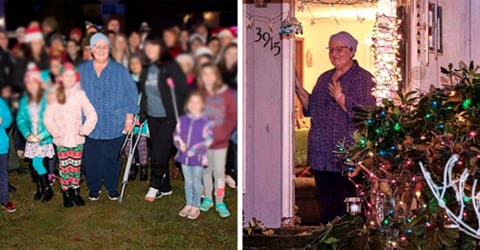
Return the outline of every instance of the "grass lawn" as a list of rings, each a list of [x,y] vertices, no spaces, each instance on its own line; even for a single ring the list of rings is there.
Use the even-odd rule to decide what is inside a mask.
[[[198,219],[193,221],[186,218],[182,218],[177,214],[184,205],[184,194],[183,181],[179,179],[172,180],[173,190],[173,195],[159,199],[152,203],[146,202],[143,198],[148,188],[148,183],[136,181],[129,182],[123,202],[110,201],[103,189],[99,201],[91,201],[87,199],[88,192],[85,182],[81,184],[82,196],[86,201],[86,206],[82,207],[64,208],[62,196],[57,181],[54,187],[55,196],[48,204],[32,200],[36,189],[35,184],[31,182],[30,174],[20,174],[13,172],[9,174],[11,184],[17,188],[16,192],[10,194],[10,199],[17,204],[17,211],[13,213],[8,213],[4,210],[0,211],[0,249],[50,249],[54,248],[71,249],[209,249],[237,249],[237,195],[234,189],[227,188],[226,197],[226,202],[233,216],[222,220],[214,208],[200,215]]]

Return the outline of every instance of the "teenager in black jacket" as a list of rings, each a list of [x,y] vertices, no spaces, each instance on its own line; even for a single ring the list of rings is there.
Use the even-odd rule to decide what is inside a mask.
[[[141,106],[141,114],[142,120],[148,117],[148,122],[150,134],[152,154],[151,161],[151,172],[150,187],[144,199],[151,202],[163,196],[172,195],[169,173],[169,160],[171,156],[173,148],[173,134],[176,124],[176,119],[173,100],[170,89],[167,82],[168,77],[172,79],[175,86],[176,106],[178,111],[178,115],[182,115],[185,101],[189,93],[186,81],[186,77],[177,62],[171,58],[163,41],[157,35],[149,34],[145,41],[145,53],[149,63],[148,67],[143,71],[139,82],[139,86],[142,93]]]

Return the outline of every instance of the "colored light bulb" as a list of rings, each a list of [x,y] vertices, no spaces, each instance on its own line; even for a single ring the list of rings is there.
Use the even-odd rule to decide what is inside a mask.
[[[462,107],[465,109],[468,109],[470,107],[472,100],[469,98],[465,99],[462,103]]]
[[[394,130],[396,131],[400,131],[401,129],[401,127],[399,123],[396,123],[394,126]]]

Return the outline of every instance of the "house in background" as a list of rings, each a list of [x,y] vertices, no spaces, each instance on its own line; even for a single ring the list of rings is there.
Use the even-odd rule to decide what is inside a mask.
[[[313,180],[300,180],[298,165],[306,165],[306,136],[308,132],[308,122],[298,122],[304,121],[295,102],[294,91],[294,78],[296,69],[307,91],[311,91],[319,75],[331,67],[326,49],[330,34],[343,30],[349,31],[359,39],[359,46],[356,58],[361,66],[371,71],[375,70],[372,46],[371,35],[376,18],[375,14],[378,10],[377,1],[373,0],[344,1],[322,0],[293,0],[289,1],[273,0],[258,5],[253,1],[243,0],[244,48],[243,121],[243,202],[244,220],[247,221],[254,217],[260,220],[268,227],[277,227],[293,224],[294,204],[299,204],[301,215],[314,221],[315,207],[312,192]],[[400,64],[402,79],[399,87],[405,91],[416,89],[427,91],[430,85],[441,86],[442,82],[440,68],[452,63],[456,65],[461,60],[468,62],[472,60],[480,64],[480,48],[475,45],[475,41],[480,41],[480,34],[475,27],[480,27],[480,1],[472,0],[398,0],[398,19],[401,23],[399,32],[403,35],[400,44]],[[284,20],[290,16],[296,18],[303,25],[303,35],[282,39],[279,34],[279,30]],[[354,3],[354,5],[336,4],[331,3]],[[306,197],[312,201],[305,202]]]

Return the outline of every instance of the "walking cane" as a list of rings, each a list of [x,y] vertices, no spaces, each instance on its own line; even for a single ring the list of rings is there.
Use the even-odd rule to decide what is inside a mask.
[[[167,83],[170,89],[171,94],[172,98],[173,104],[175,115],[175,116],[177,123],[179,118],[177,104],[176,100],[175,85],[173,79],[170,77],[167,78]]]
[[[174,110],[176,120],[177,124],[179,120],[178,109],[176,99],[175,84],[172,78],[171,77],[167,77],[166,81],[168,86],[169,86],[172,98],[172,99]],[[161,180],[161,182],[162,184],[166,177],[166,173],[164,173]]]
[[[140,136],[140,134],[144,125],[144,123],[140,123],[139,133],[134,143],[133,142],[133,130],[127,134],[124,142],[121,149],[120,154],[121,155],[127,143],[127,141],[130,141],[130,148],[128,151],[127,163],[126,164],[122,182],[122,186],[121,193],[119,199],[120,204],[122,202],[126,187],[128,183],[128,179],[131,167],[131,163],[132,163],[135,152],[135,150],[139,142]],[[135,127],[136,122],[139,118],[139,116],[135,114],[134,125]],[[140,93],[138,103],[140,103],[141,98],[141,94]]]

